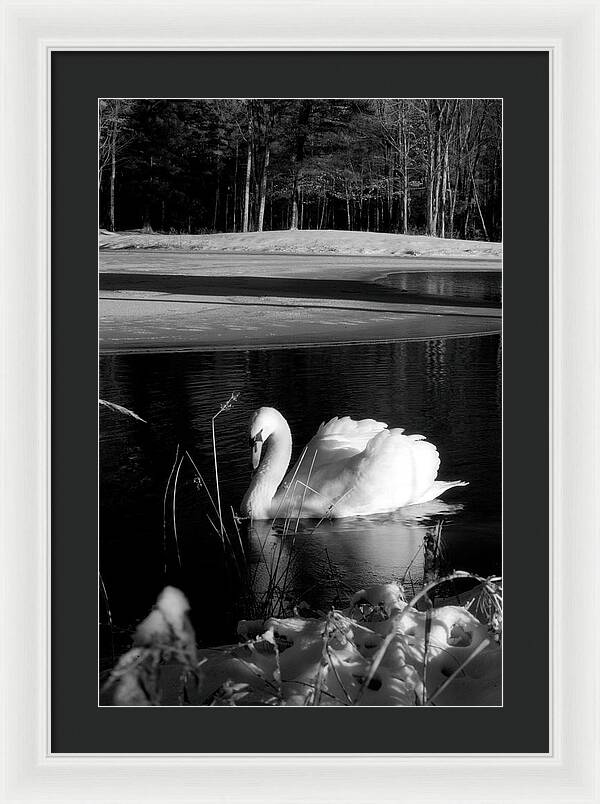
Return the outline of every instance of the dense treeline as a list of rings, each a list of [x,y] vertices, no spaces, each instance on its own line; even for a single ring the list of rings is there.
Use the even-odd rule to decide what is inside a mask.
[[[501,240],[502,113],[500,100],[438,99],[163,100],[101,99],[100,104],[99,181],[101,226],[114,230],[140,229],[176,233],[234,232],[290,229],[338,229],[427,234],[448,237]]]

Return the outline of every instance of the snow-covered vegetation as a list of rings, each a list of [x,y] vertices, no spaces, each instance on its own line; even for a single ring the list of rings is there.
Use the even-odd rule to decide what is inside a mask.
[[[104,688],[104,702],[122,706],[183,705],[236,706],[412,706],[434,705],[501,706],[502,587],[500,579],[478,579],[465,573],[454,573],[453,578],[474,578],[479,584],[466,595],[465,605],[441,605],[433,608],[428,594],[448,577],[431,583],[408,603],[398,584],[382,584],[358,591],[351,599],[347,608],[306,616],[297,611],[291,616],[239,622],[239,644],[200,650],[196,649],[185,595],[169,586],[160,594],[155,608],[137,628],[133,647],[120,658]],[[423,611],[417,607],[418,601],[427,602]]]

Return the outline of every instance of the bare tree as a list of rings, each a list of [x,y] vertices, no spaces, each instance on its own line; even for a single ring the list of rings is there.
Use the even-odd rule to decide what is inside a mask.
[[[265,209],[267,189],[267,176],[270,158],[271,139],[270,141],[273,118],[273,110],[271,101],[263,101],[262,111],[263,121],[263,138],[264,142],[259,185],[259,206],[257,226],[257,231],[263,231]]]
[[[298,228],[299,183],[304,159],[304,151],[308,130],[308,126],[313,106],[313,101],[306,99],[300,102],[297,123],[295,146],[295,151],[293,159],[293,176],[291,200],[292,207],[291,220],[289,228],[293,230]]]
[[[252,169],[253,131],[253,105],[251,100],[248,104],[247,148],[247,156],[243,214],[243,222],[242,231],[245,233],[249,231],[250,197],[250,185]]]
[[[153,215],[164,229],[246,231],[280,228],[336,228],[429,234],[433,236],[498,239],[501,235],[502,110],[500,101],[472,99],[391,99],[372,100],[282,99],[171,101],[104,99],[100,101],[99,190],[107,227],[140,220],[149,227]],[[126,170],[120,165],[127,156]]]
[[[99,99],[99,148],[98,171],[98,186],[100,190],[104,170],[110,166],[109,183],[109,225],[111,230],[115,231],[115,193],[118,156],[129,144],[133,138],[126,130],[126,126],[131,108],[133,102],[116,98],[117,99]]]

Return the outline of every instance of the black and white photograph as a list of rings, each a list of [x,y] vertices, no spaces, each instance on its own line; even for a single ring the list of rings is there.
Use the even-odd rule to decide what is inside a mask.
[[[106,98],[98,98],[98,372],[99,402],[98,665],[100,707],[391,707],[502,707],[503,598],[502,453],[502,248],[503,104],[501,98]]]

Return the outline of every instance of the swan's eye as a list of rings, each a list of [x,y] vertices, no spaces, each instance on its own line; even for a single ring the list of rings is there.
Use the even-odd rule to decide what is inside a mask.
[[[263,441],[262,432],[262,430],[257,433],[257,434],[253,436],[251,435],[249,438],[249,445],[252,447],[254,444],[259,443]]]

